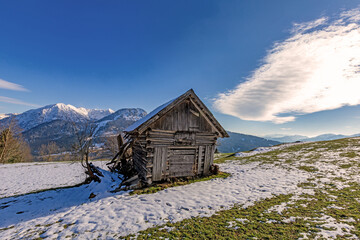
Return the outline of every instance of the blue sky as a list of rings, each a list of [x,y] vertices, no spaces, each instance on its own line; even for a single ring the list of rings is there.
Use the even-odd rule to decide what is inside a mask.
[[[291,38],[300,34],[302,42],[307,42],[308,28],[312,37],[327,27],[333,27],[334,21],[344,18],[338,16],[358,7],[359,2],[346,0],[290,1],[220,1],[189,1],[0,1],[0,80],[0,113],[19,112],[40,106],[61,102],[79,107],[120,109],[126,107],[140,107],[148,111],[192,88],[206,103],[226,129],[249,134],[262,135],[273,133],[315,135],[323,133],[341,133],[345,134],[360,133],[360,108],[356,98],[342,99],[330,89],[339,89],[338,82],[314,83],[324,97],[318,105],[310,103],[319,98],[318,92],[305,98],[293,96],[308,89],[312,82],[305,86],[294,74],[270,69],[294,69],[302,74],[310,68],[307,64],[312,57],[301,59],[294,57],[282,62],[278,58],[283,59],[295,51],[293,47],[299,43]],[[264,84],[265,74],[293,80],[275,81],[271,86]],[[317,37],[306,51],[313,51],[320,56]],[[353,50],[345,46],[343,52],[350,50],[344,61],[358,57]],[[285,66],[298,59],[305,63],[300,66]],[[322,68],[314,68],[308,78],[312,79]],[[356,76],[351,75],[352,82],[344,84],[354,89]],[[280,44],[281,49],[273,52],[275,43]],[[321,19],[328,19],[327,26],[322,25]],[[337,49],[339,42],[334,40],[331,44]],[[320,64],[328,56],[318,57]],[[357,36],[352,36],[351,42],[358,41]],[[322,87],[330,90],[323,94]],[[341,89],[342,94],[350,89]],[[283,99],[294,104],[285,104]],[[286,88],[294,91],[282,92]],[[261,67],[269,69],[264,72]],[[334,102],[330,99],[341,99]],[[350,39],[347,34],[344,38]]]

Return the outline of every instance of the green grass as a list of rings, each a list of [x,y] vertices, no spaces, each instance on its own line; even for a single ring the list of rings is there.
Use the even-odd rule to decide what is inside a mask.
[[[141,194],[150,194],[163,190],[167,188],[173,187],[186,185],[197,182],[206,181],[213,179],[220,178],[226,178],[230,176],[231,176],[231,174],[223,172],[219,172],[218,174],[204,177],[199,177],[186,180],[182,181],[178,181],[169,183],[168,182],[164,183],[160,183],[153,186],[142,189],[136,190],[130,192],[130,195]]]
[[[352,151],[350,152],[340,153],[339,155],[340,157],[344,157],[353,158],[358,157],[360,156],[356,153]]]
[[[319,170],[318,168],[311,166],[302,165],[302,166],[297,167],[301,170],[303,170],[309,172],[315,172]]]
[[[349,168],[353,165],[351,164],[342,164],[338,167],[345,169]]]
[[[171,239],[259,239],[295,239],[300,237],[302,232],[317,231],[316,229],[306,225],[306,222],[302,220],[297,221],[296,224],[282,222],[282,216],[277,213],[267,211],[272,207],[288,201],[292,195],[280,195],[275,197],[263,200],[258,202],[254,205],[244,209],[240,206],[236,206],[228,210],[219,211],[214,215],[210,217],[199,217],[188,219],[175,223],[169,223],[165,225],[151,228],[141,232],[137,235],[137,239],[162,239],[166,238]],[[129,239],[135,236],[131,235],[124,238]],[[247,219],[243,224],[240,219]],[[272,219],[272,222],[267,221]]]
[[[307,234],[308,238],[314,239],[320,230],[335,230],[322,225],[326,222],[318,220],[325,215],[335,218],[338,223],[346,223],[355,228],[348,232],[348,238],[352,234],[360,238],[360,202],[360,185],[352,182],[350,186],[342,189],[334,189],[332,185],[328,185],[323,189],[315,189],[315,195],[304,194],[300,195],[301,199],[294,201],[290,201],[292,194],[281,195],[259,201],[254,205],[247,208],[240,206],[235,206],[231,209],[219,211],[214,215],[210,217],[197,217],[185,220],[175,223],[169,223],[142,231],[137,235],[136,239],[162,239],[166,238],[171,239],[296,239],[301,237],[303,233]],[[287,203],[286,208],[280,213],[270,208],[280,204]],[[306,188],[317,186],[311,183],[303,184]],[[353,222],[348,222],[349,218],[358,219]],[[131,239],[135,235],[129,235],[124,239]],[[288,220],[293,218],[293,222]],[[333,208],[334,204],[337,208]]]

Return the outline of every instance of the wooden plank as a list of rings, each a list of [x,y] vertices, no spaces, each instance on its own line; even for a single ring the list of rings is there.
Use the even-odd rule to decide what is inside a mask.
[[[192,162],[172,162],[171,161],[170,166],[174,167],[178,166],[176,167],[183,166],[192,166],[195,164]]]
[[[210,135],[200,135],[196,134],[196,140],[200,140],[204,139],[205,140],[212,140],[216,139],[216,136]]]
[[[177,131],[169,130],[155,129],[151,129],[150,134],[153,133],[164,133],[173,134]]]
[[[174,141],[165,140],[155,139],[150,139],[152,140],[148,140],[148,144],[157,144],[161,145],[159,144],[164,145],[174,145]]]
[[[157,181],[161,180],[161,169],[162,171],[161,162],[161,158],[162,152],[160,147],[156,147],[154,150],[154,155],[153,170],[152,179],[153,181]]]
[[[205,175],[209,174],[210,163],[211,155],[212,146],[210,145],[206,145],[205,148],[205,154],[204,169],[204,173]]]
[[[187,149],[170,149],[169,154],[170,155],[194,155],[196,151],[195,147],[194,149],[190,149],[186,148]]]
[[[214,158],[215,146],[216,145],[212,145],[211,148],[210,162],[210,166],[213,165]]]
[[[169,161],[169,175],[172,176],[192,176],[196,173],[195,170],[195,165],[197,161],[196,154],[196,149],[194,148],[185,148],[181,149],[177,148],[170,148],[168,152],[169,153],[168,157]]]
[[[217,142],[216,141],[214,138],[213,140],[207,139],[199,139],[201,140],[197,139],[196,142],[198,145],[204,145],[200,143],[206,143],[206,142],[211,144],[207,144],[205,145],[210,145]]]
[[[201,165],[202,167],[202,159],[204,155],[203,153],[204,149],[204,147],[203,146],[199,146],[198,160],[197,167],[198,168],[197,171],[198,174],[201,174],[202,169]]]
[[[190,103],[189,114],[188,118],[189,124],[189,129],[187,130],[194,132],[198,132],[200,129],[200,114],[193,105],[194,104]]]
[[[181,147],[182,146],[177,146],[175,147],[170,147],[169,152],[173,153],[174,154],[194,154],[196,152],[196,148],[189,148],[189,146],[185,146]]]
[[[176,140],[173,138],[150,138],[150,137],[146,139],[147,141],[156,142],[165,142],[172,143]]]
[[[167,151],[167,147],[162,147],[161,163],[161,179],[163,179],[165,174],[166,174],[167,164],[167,155],[168,155]]]
[[[197,148],[197,146],[174,146],[172,147],[168,147],[172,150],[185,149],[191,149],[196,150]]]
[[[170,163],[169,167],[170,169],[179,168],[191,168],[189,169],[193,168],[193,165],[195,164],[188,163],[178,164],[174,163]]]
[[[163,138],[170,139],[174,138],[175,134],[159,133],[151,133],[146,137],[151,138]]]
[[[179,127],[179,131],[188,131],[189,127],[189,102],[188,100],[184,100],[181,104],[178,105],[179,111],[179,117],[178,121]]]
[[[179,172],[186,173],[186,176],[191,176],[195,174],[196,174],[191,166],[190,167],[186,167],[182,166],[184,167],[170,168],[169,171],[169,175],[173,175],[179,173]]]
[[[190,172],[187,171],[183,172],[174,172],[168,175],[171,177],[180,177],[189,176],[193,176],[195,175],[194,172]]]
[[[173,163],[178,163],[176,164],[183,163],[193,163],[194,165],[195,161],[194,163],[195,156],[193,155],[182,155],[177,156],[174,156],[169,158],[169,160]]]
[[[199,112],[206,120],[211,126],[214,129],[212,130],[218,131],[217,127],[214,124],[204,112],[190,97],[191,104],[192,103]]]

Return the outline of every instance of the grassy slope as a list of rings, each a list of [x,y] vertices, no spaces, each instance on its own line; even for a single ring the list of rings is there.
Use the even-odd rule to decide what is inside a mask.
[[[230,157],[224,153],[216,161],[220,163],[229,160],[238,160],[238,164],[245,164],[256,161],[266,164],[272,164],[288,169],[296,168],[310,173],[311,177],[305,182],[297,186],[303,189],[303,193],[276,196],[260,201],[246,209],[241,206],[234,206],[233,208],[221,211],[210,217],[197,217],[148,229],[136,235],[137,239],[159,239],[163,238],[176,239],[263,239],[292,239],[306,236],[311,239],[316,237],[347,238],[360,238],[360,139],[353,138],[330,141],[300,144],[284,149],[242,158]],[[126,236],[130,238],[135,236]]]

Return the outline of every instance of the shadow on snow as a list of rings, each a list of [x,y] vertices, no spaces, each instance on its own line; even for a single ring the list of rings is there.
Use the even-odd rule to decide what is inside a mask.
[[[101,170],[104,176],[101,180],[101,183],[93,182],[89,184],[84,184],[76,187],[62,188],[45,191],[18,196],[5,198],[0,199],[0,228],[2,228],[22,222],[53,214],[67,211],[72,207],[98,200],[111,196],[117,195],[109,192],[118,186],[122,180],[118,178],[118,175],[102,169]],[[88,199],[91,193],[95,193],[96,197],[92,199]],[[116,193],[120,195],[124,193]]]

